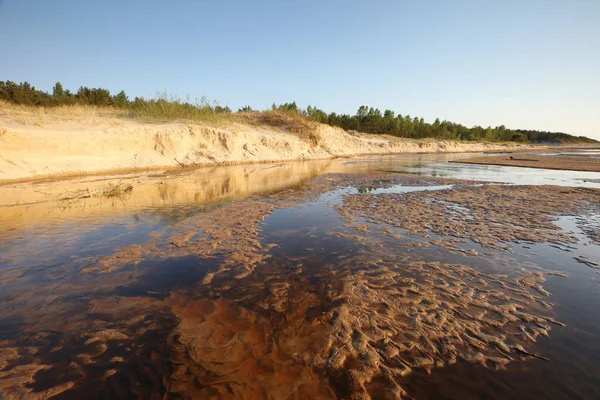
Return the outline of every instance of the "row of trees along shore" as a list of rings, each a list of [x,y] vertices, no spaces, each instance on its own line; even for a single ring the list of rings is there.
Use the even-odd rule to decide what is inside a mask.
[[[509,129],[502,125],[493,128],[477,126],[469,128],[461,124],[438,119],[432,123],[426,122],[421,118],[398,114],[390,110],[381,111],[374,107],[360,106],[355,115],[329,113],[310,105],[305,109],[299,108],[295,102],[278,105],[273,103],[272,109],[266,112],[278,112],[345,129],[374,134],[386,134],[406,138],[432,138],[475,141],[552,142],[598,142],[583,136],[575,136],[560,132],[514,129]],[[215,115],[225,117],[233,111],[226,106],[222,107],[216,103],[211,104],[205,99],[198,101],[183,100],[162,94],[151,100],[137,97],[132,100],[122,91],[113,96],[108,89],[80,87],[76,93],[64,89],[60,83],[56,83],[51,93],[38,90],[28,82],[16,83],[9,81],[0,81],[0,100],[21,105],[50,107],[74,105],[88,105],[119,108],[126,110],[136,115],[158,119],[207,119]],[[237,112],[256,112],[251,107],[245,106]]]

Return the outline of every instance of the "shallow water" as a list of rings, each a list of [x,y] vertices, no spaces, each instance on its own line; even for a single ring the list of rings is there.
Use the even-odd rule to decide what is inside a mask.
[[[508,183],[520,185],[550,185],[599,188],[598,173],[583,171],[549,170],[534,168],[468,164],[440,163],[428,163],[424,165],[406,168],[401,168],[397,170],[399,172],[460,179],[467,179],[494,182]]]
[[[228,376],[232,384],[219,397],[264,398],[267,392],[278,398],[349,398],[358,393],[346,376],[308,357],[315,351],[309,335],[322,335],[321,329],[309,329],[299,321],[320,321],[320,314],[336,313],[343,299],[328,295],[344,279],[352,282],[352,274],[377,274],[382,263],[432,263],[463,264],[479,272],[512,277],[528,271],[565,271],[569,277],[547,275],[543,288],[549,292],[553,317],[567,326],[553,326],[548,337],[541,336],[526,349],[549,359],[514,360],[501,371],[463,360],[434,368],[423,366],[398,380],[406,396],[420,399],[513,398],[600,399],[600,321],[595,317],[600,298],[600,270],[573,257],[600,262],[599,214],[590,212],[559,217],[555,226],[573,234],[578,241],[567,243],[510,242],[510,251],[493,250],[467,239],[453,244],[458,249],[434,245],[443,236],[432,234],[427,238],[393,226],[384,232],[379,224],[357,216],[350,223],[343,214],[344,196],[422,194],[454,191],[462,184],[428,179],[434,177],[526,185],[551,185],[600,188],[598,173],[459,164],[447,161],[472,155],[451,154],[374,157],[328,161],[190,169],[174,172],[84,178],[66,181],[0,187],[0,340],[6,348],[30,349],[14,357],[0,352],[8,361],[0,363],[0,388],[7,390],[21,385],[36,393],[54,388],[58,398],[159,398],[166,390],[176,394],[177,385],[165,386],[163,378],[170,376],[187,391],[186,374],[197,375],[196,399],[223,385],[215,376]],[[313,179],[335,173],[373,173],[398,171],[409,176],[400,183],[377,178],[313,190]],[[79,197],[83,190],[91,191],[113,181],[132,182],[133,191],[117,198]],[[389,384],[376,377],[365,387],[374,399],[399,397]],[[380,313],[369,300],[377,291],[345,300],[359,312]],[[400,275],[426,287],[430,279],[419,269],[407,269]],[[185,345],[200,369],[194,371],[175,349]],[[11,375],[17,365],[49,366],[18,377]],[[469,214],[469,208],[454,204],[450,209],[458,215]],[[360,370],[360,360],[348,359],[346,367]],[[173,372],[181,365],[188,365],[184,376]],[[476,252],[477,256],[467,256],[459,250]],[[111,339],[97,339],[103,335],[112,331]],[[309,374],[309,365],[320,365]],[[249,375],[262,377],[254,382]],[[213,240],[201,242],[209,234]],[[197,338],[186,342],[177,338]],[[266,392],[252,391],[261,386]]]
[[[568,151],[546,152],[537,152],[531,154],[546,155],[550,155],[571,156],[580,156],[582,155],[591,157],[596,158],[600,157],[600,150],[596,149],[580,149],[582,150],[572,151],[574,150]]]

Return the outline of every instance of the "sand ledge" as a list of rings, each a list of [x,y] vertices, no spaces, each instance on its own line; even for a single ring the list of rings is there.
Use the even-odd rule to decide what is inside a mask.
[[[385,135],[372,135],[352,133],[325,125],[315,124],[309,136],[285,130],[285,126],[278,128],[233,122],[217,127],[206,124],[178,122],[159,124],[151,124],[107,114],[85,113],[64,116],[57,111],[49,111],[40,117],[18,116],[13,113],[0,112],[0,126],[3,132],[0,138],[0,181],[29,180],[61,176],[159,168],[175,168],[189,166],[311,160],[374,154],[513,151],[531,149],[538,146],[510,143],[494,144],[431,140],[416,140],[400,139]]]

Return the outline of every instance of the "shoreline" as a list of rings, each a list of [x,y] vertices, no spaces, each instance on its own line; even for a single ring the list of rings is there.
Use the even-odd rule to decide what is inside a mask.
[[[103,177],[115,175],[124,175],[140,173],[150,173],[154,171],[162,173],[191,170],[203,168],[217,167],[275,164],[282,163],[299,163],[315,161],[324,161],[340,159],[351,159],[370,156],[374,157],[379,156],[404,156],[431,154],[475,154],[479,153],[488,154],[494,154],[499,153],[506,154],[510,154],[535,150],[543,150],[548,148],[546,145],[541,147],[524,149],[488,150],[472,150],[447,152],[443,151],[433,152],[408,152],[386,153],[365,153],[341,155],[319,158],[304,159],[300,158],[292,159],[267,160],[259,161],[231,161],[197,164],[155,166],[151,167],[132,167],[105,169],[87,172],[68,172],[11,179],[4,179],[0,178],[0,187],[16,184],[29,183],[47,183],[66,180],[89,177]],[[579,149],[582,147],[561,147],[561,149]],[[451,162],[462,162],[460,161],[448,161]],[[477,143],[486,144],[481,142],[474,142]]]
[[[316,123],[302,127],[294,126],[291,120],[277,126],[261,124],[233,122],[215,126],[204,123],[174,122],[166,123],[149,123],[123,118],[111,112],[91,112],[69,113],[62,110],[52,110],[40,116],[30,111],[24,114],[0,113],[0,186],[17,183],[67,179],[75,177],[161,170],[177,170],[182,168],[322,160],[368,156],[451,153],[507,153],[537,150],[574,148],[574,145],[470,142],[432,139],[405,139],[387,135],[362,134]],[[591,148],[591,145],[582,145],[575,148]]]

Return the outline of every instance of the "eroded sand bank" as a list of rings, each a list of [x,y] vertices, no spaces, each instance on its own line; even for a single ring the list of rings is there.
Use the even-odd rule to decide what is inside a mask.
[[[352,133],[326,125],[312,123],[295,126],[293,121],[277,121],[277,126],[270,126],[258,118],[221,123],[215,126],[198,123],[146,123],[122,117],[115,111],[90,108],[76,109],[32,109],[9,106],[4,103],[0,107],[0,181],[20,179],[36,179],[45,177],[84,174],[122,170],[162,168],[177,168],[183,166],[246,163],[335,158],[367,154],[505,151],[532,149],[531,145],[477,143],[431,140],[404,140],[389,136]]]
[[[507,364],[545,356],[536,352],[532,344],[561,324],[543,282],[548,275],[565,276],[561,271],[524,270],[503,260],[513,242],[570,244],[577,239],[552,223],[558,215],[598,211],[599,190],[552,187],[501,186],[438,178],[418,178],[395,174],[327,174],[304,183],[301,188],[246,198],[216,209],[181,219],[167,230],[153,233],[147,242],[124,247],[113,253],[76,261],[70,273],[82,278],[67,284],[53,281],[38,293],[20,292],[1,305],[5,322],[18,317],[21,331],[19,339],[0,342],[0,389],[12,397],[45,398],[60,392],[68,398],[109,396],[152,398],[311,398],[411,398],[403,383],[415,371],[430,371],[460,362],[480,364],[484,368],[503,369]],[[263,226],[274,213],[296,209],[326,193],[337,194],[332,223],[322,219],[320,226],[327,231],[278,231],[266,238]],[[139,286],[151,272],[148,262],[168,262],[197,256],[210,266],[194,261],[195,269],[205,270],[197,281],[171,291],[144,290]],[[374,188],[432,188],[418,193],[369,193]],[[4,276],[2,287],[16,286],[21,276]],[[300,239],[309,248],[301,252],[293,246]],[[467,243],[476,243],[480,252],[470,252]],[[475,254],[482,265],[471,266]],[[331,249],[332,253],[319,253],[319,249]],[[431,251],[410,252],[416,247]]]

